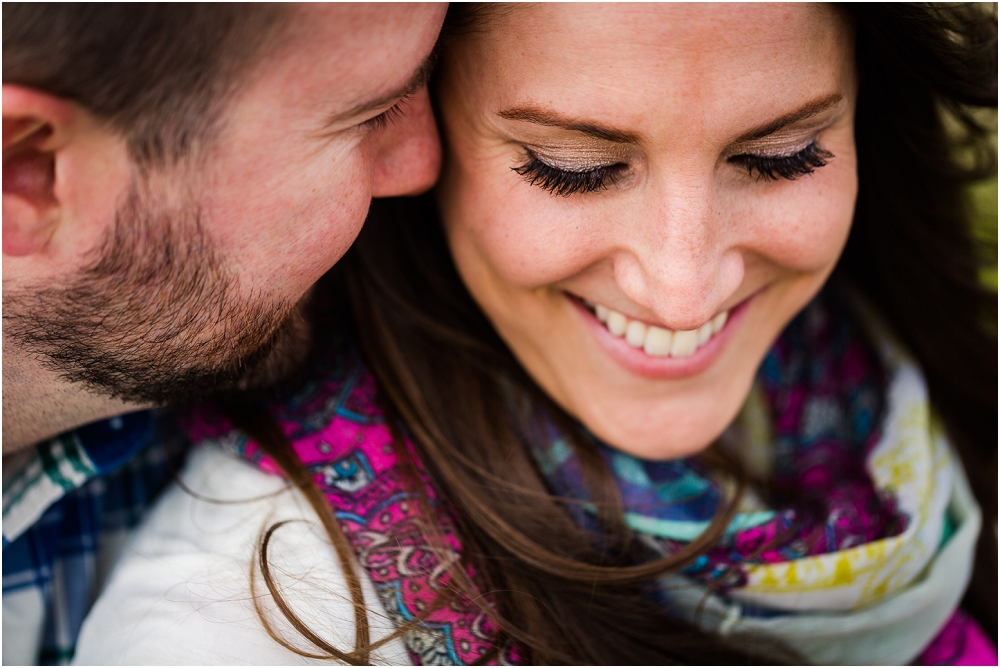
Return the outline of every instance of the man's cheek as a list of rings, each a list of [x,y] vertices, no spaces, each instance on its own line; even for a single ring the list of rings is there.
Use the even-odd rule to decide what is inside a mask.
[[[294,249],[286,261],[296,267],[293,271],[300,276],[302,287],[307,288],[340,260],[354,242],[360,232],[365,220],[370,202],[368,191],[354,183],[340,184],[335,193],[321,199],[310,213],[313,220],[311,228],[302,229],[300,233],[296,233],[295,220],[289,234],[294,240]]]
[[[370,205],[370,200],[367,194],[360,193],[355,197],[339,203],[340,205],[327,212],[324,228],[316,241],[316,248],[321,248],[325,256],[317,258],[324,272],[336,263],[347,251],[356,239],[362,228]]]
[[[369,201],[363,188],[347,182],[329,190],[329,196],[326,188],[316,188],[308,201],[299,201],[297,208],[274,207],[253,213],[252,225],[260,232],[251,241],[244,239],[229,249],[229,265],[242,278],[240,282],[247,293],[268,294],[281,301],[296,301],[347,252],[363,225]]]

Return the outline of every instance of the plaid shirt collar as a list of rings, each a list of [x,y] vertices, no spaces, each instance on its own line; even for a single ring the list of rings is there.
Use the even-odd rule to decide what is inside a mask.
[[[153,431],[154,419],[151,411],[139,411],[90,424],[38,444],[25,463],[3,482],[2,501],[2,544],[4,549],[38,521],[44,512],[68,493],[81,487],[92,478],[115,470],[128,461],[148,444]]]
[[[72,661],[79,632],[108,574],[108,566],[116,562],[129,534],[181,466],[187,444],[169,411],[156,410],[127,414],[85,426],[35,446],[16,463],[16,471],[3,482],[3,664],[67,664]]]

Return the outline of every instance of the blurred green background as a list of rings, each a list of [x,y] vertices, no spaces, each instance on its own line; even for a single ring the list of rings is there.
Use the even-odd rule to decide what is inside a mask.
[[[997,291],[998,280],[997,261],[998,221],[998,186],[997,177],[973,185],[970,189],[970,198],[974,213],[974,227],[976,235],[986,246],[992,249],[992,254],[987,256],[987,265],[983,268],[981,276],[983,281]]]

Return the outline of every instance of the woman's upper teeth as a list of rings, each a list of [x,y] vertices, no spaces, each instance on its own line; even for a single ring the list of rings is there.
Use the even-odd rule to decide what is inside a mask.
[[[720,313],[697,330],[677,331],[646,324],[642,321],[630,319],[621,313],[602,305],[587,302],[594,312],[598,320],[603,323],[610,333],[617,337],[623,337],[630,346],[643,349],[649,356],[666,357],[688,357],[724,327],[728,316],[728,311]]]

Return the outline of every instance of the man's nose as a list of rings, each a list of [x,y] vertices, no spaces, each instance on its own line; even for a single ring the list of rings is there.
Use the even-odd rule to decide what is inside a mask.
[[[402,115],[381,131],[378,140],[373,171],[373,197],[386,197],[418,194],[427,190],[436,183],[441,163],[441,145],[427,89],[423,88],[402,105]]]
[[[742,254],[732,238],[723,212],[715,201],[710,183],[667,186],[649,200],[642,215],[632,219],[626,234],[627,241],[614,259],[614,275],[619,287],[631,300],[653,312],[658,319],[672,329],[689,330],[698,328],[710,319],[742,284],[745,269]]]

